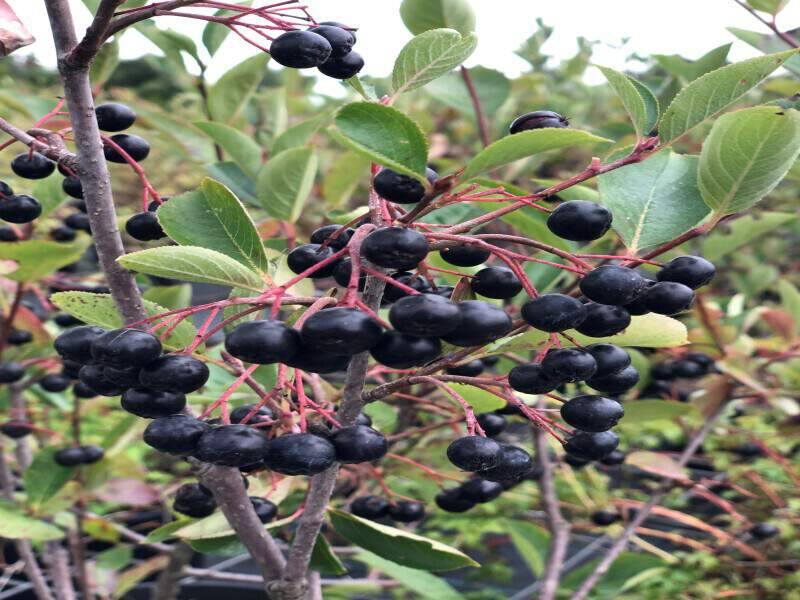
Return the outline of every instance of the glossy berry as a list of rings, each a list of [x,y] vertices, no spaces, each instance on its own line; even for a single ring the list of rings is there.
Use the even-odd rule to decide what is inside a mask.
[[[700,353],[691,353],[682,357],[686,360],[689,360],[698,364],[708,371],[713,367],[714,363],[714,358],[706,354]]]
[[[270,54],[275,61],[284,66],[299,69],[317,67],[323,64],[330,56],[332,52],[331,44],[325,37],[311,31],[288,31],[275,38],[270,44]]]
[[[488,437],[493,437],[501,433],[507,427],[507,421],[503,415],[495,413],[481,413],[476,416],[478,423]]]
[[[384,498],[376,496],[367,495],[356,498],[350,505],[350,512],[359,517],[371,520],[377,520],[384,517],[389,513],[390,507],[389,502]]]
[[[345,464],[353,464],[377,460],[385,455],[388,450],[388,443],[384,435],[368,426],[360,425],[354,425],[336,430],[328,439],[334,445],[336,452],[336,460]]]
[[[607,456],[614,451],[619,443],[619,437],[611,431],[597,432],[591,432],[579,431],[568,438],[564,448],[567,453],[578,458],[585,460],[600,460]]]
[[[341,307],[335,307],[318,312],[311,316],[303,325],[300,332],[303,343],[306,347],[332,353],[351,356],[368,350],[379,342],[382,332],[380,325],[371,317],[355,308]]]
[[[337,284],[345,288],[349,287],[350,281],[352,274],[352,263],[350,259],[343,259],[338,261],[333,272],[333,277]],[[360,272],[357,286],[359,291],[363,291],[365,287],[367,276],[363,270]]]
[[[299,274],[331,257],[336,251],[329,246],[323,248],[318,244],[306,244],[298,246],[287,255],[287,263],[289,267],[294,273]],[[336,265],[335,262],[330,262],[307,276],[313,279],[324,278],[332,275]]]
[[[34,180],[43,179],[52,174],[56,167],[55,163],[41,154],[34,152],[31,154],[26,152],[16,156],[12,161],[10,166],[13,172],[21,178]]]
[[[631,364],[631,358],[627,351],[620,347],[609,343],[596,343],[583,348],[592,355],[596,362],[597,368],[593,376],[595,378],[602,377],[620,372]]]
[[[490,256],[490,252],[478,246],[473,245],[461,244],[455,245],[447,247],[439,251],[440,257],[447,263],[457,266],[468,267],[480,265],[486,261]]]
[[[585,304],[586,318],[582,324],[576,328],[577,331],[590,337],[605,337],[617,334],[627,328],[631,320],[631,316],[624,308],[615,306],[593,303]]]
[[[762,540],[767,539],[773,537],[779,533],[779,529],[775,526],[769,523],[759,523],[755,525],[750,529],[750,534],[757,539]]]
[[[440,296],[429,294],[419,294],[406,296],[396,301],[392,306],[389,312],[389,319],[394,328],[398,331],[405,334],[422,337],[432,337],[444,335],[455,330],[461,325],[462,315],[458,304]]]
[[[364,66],[364,61],[361,55],[356,52],[350,52],[342,57],[331,57],[318,67],[319,71],[326,76],[337,79],[345,80],[355,76]]]
[[[9,226],[0,226],[0,242],[15,242],[21,240],[16,230]],[[74,238],[74,231],[73,236]]]
[[[273,320],[257,320],[242,323],[234,328],[225,338],[225,349],[233,356],[247,363],[259,364],[286,363],[295,357],[299,351],[301,346],[300,335],[298,331],[279,321]]]
[[[476,294],[490,298],[497,299],[506,299],[511,298],[519,293],[522,289],[522,284],[518,278],[511,269],[504,267],[486,267],[478,272],[471,280],[471,285],[472,289]]]
[[[265,436],[260,430],[244,425],[230,424],[210,429],[202,434],[193,453],[195,457],[201,461],[224,466],[238,467],[253,464],[262,460],[269,447],[269,442]]]
[[[319,25],[308,29],[308,30],[325,38],[329,43],[331,47],[331,52],[330,57],[335,58],[342,57],[350,53],[355,42],[355,37],[352,32],[339,26],[333,25]]]
[[[141,212],[133,215],[126,221],[125,228],[126,232],[132,237],[140,241],[154,241],[164,238],[166,234],[160,224],[155,213],[151,212]]]
[[[475,506],[475,503],[463,497],[460,488],[453,488],[441,492],[435,497],[435,501],[438,507],[447,512],[456,513],[466,512]]]
[[[261,406],[246,422],[247,425],[251,425],[274,420],[275,416],[272,410],[266,406]],[[256,404],[245,404],[233,409],[230,414],[231,423],[237,424],[244,422],[245,418],[255,409]]]
[[[426,192],[425,187],[420,181],[407,175],[398,173],[385,167],[374,177],[373,184],[376,194],[389,201],[400,204],[416,204],[424,198]],[[430,168],[426,168],[426,178],[431,184],[438,179],[438,174]]]
[[[132,160],[138,163],[146,159],[150,152],[150,144],[143,138],[139,136],[131,134],[117,134],[110,137],[111,141],[121,148]],[[116,163],[123,164],[127,162],[123,155],[117,151],[117,149],[107,145],[104,145],[104,153],[106,160]]]
[[[105,369],[101,365],[90,364],[82,367],[79,372],[79,377],[80,381],[90,388],[98,395],[112,397],[117,396],[125,391],[126,386],[122,386],[108,379],[104,373]]]
[[[496,465],[488,469],[484,469],[479,472],[481,477],[490,481],[499,482],[511,481],[516,480],[526,475],[533,468],[533,462],[531,456],[523,449],[510,444],[500,444],[501,448],[498,461]]]
[[[682,256],[673,259],[666,264],[656,275],[659,281],[669,281],[681,283],[693,289],[696,289],[709,283],[713,278],[715,274],[715,268],[713,264],[702,257],[690,256]]]
[[[136,113],[126,105],[119,103],[106,103],[96,107],[95,112],[99,129],[103,131],[112,132],[118,132],[127,129],[133,125],[136,119]]]
[[[145,331],[131,328],[120,328],[103,333],[94,339],[91,345],[91,354],[93,359],[102,364],[119,368],[141,367],[160,357],[162,350],[161,341],[155,336]]]
[[[73,228],[66,226],[58,226],[50,229],[50,236],[54,241],[59,242],[70,242],[75,240],[77,233]]]
[[[154,419],[145,429],[143,439],[150,446],[164,453],[180,455],[192,454],[195,450],[198,442],[203,434],[211,428],[208,424],[193,417],[182,415],[172,415]]]
[[[706,374],[706,370],[703,366],[692,360],[679,360],[672,363],[671,367],[673,376],[681,378],[696,378]]]
[[[186,399],[183,394],[163,391],[159,391],[138,387],[133,387],[124,392],[121,399],[121,405],[123,410],[143,418],[157,418],[179,413],[186,407]]]
[[[423,503],[400,500],[389,506],[389,516],[395,521],[403,523],[408,523],[421,520],[425,515],[425,507]]]
[[[97,462],[101,460],[104,456],[104,450],[100,446],[94,445],[85,445],[80,447],[83,455],[82,464],[92,464]]]
[[[60,334],[55,340],[54,345],[55,349],[61,357],[81,363],[88,361],[91,357],[91,348],[93,341],[106,332],[105,330],[95,326],[86,325],[73,328]]]
[[[302,345],[300,350],[296,356],[286,364],[295,368],[312,373],[321,373],[319,374],[331,373],[347,369],[351,357],[348,355],[324,352]]]
[[[618,450],[614,450],[609,454],[599,461],[606,466],[616,466],[620,465],[624,463],[627,455],[623,452]]]
[[[186,393],[194,392],[205,384],[209,376],[209,369],[203,362],[190,356],[182,354],[169,354],[158,358],[142,368],[140,375],[140,381],[143,386],[158,390]]]
[[[76,176],[68,176],[62,180],[62,190],[69,196],[78,199],[83,199],[83,191],[80,179]]]
[[[580,469],[588,465],[591,461],[568,454],[564,456],[564,462],[569,465],[574,469]]]
[[[58,373],[52,373],[44,376],[39,382],[40,387],[46,391],[55,393],[64,391],[70,386],[71,382],[70,378]]]
[[[680,283],[668,281],[663,281],[650,286],[642,296],[642,300],[650,312],[666,315],[673,315],[687,310],[691,305],[694,298],[694,293],[692,288]]]
[[[542,394],[553,391],[563,383],[561,380],[550,377],[542,368],[541,364],[528,364],[515,366],[509,373],[508,380],[510,387],[516,391],[528,394]]]
[[[621,394],[631,389],[636,386],[640,378],[638,370],[632,366],[628,366],[618,372],[599,377],[595,376],[586,380],[586,384],[596,390],[614,395]]]
[[[88,214],[82,212],[78,212],[67,216],[64,220],[64,224],[72,229],[84,231],[91,234],[91,223]]]
[[[391,274],[390,277],[400,283],[417,291],[424,292],[430,289],[429,285],[426,279],[422,276],[404,271],[400,271]],[[391,284],[387,283],[385,287],[383,298],[384,302],[389,303],[395,302],[401,298],[409,295],[409,293]]]
[[[347,30],[351,34],[353,38],[354,44],[357,39],[355,29],[347,25],[340,22],[332,21],[326,21],[322,22],[318,22],[318,26],[331,26],[336,27]]]
[[[537,329],[548,332],[559,332],[575,328],[585,321],[586,313],[584,306],[578,299],[562,294],[553,293],[541,295],[529,301],[522,306],[521,313],[526,322]]]
[[[181,485],[177,490],[173,504],[173,510],[184,515],[195,518],[203,518],[212,514],[217,506],[212,494],[202,485],[195,483]]]
[[[4,423],[0,424],[0,433],[12,439],[19,439],[29,435],[33,431],[29,423],[18,421],[9,421]]]
[[[7,198],[0,199],[0,219],[4,220],[11,223],[20,224],[29,223],[41,215],[42,207],[40,203],[33,197],[26,195],[17,195]]]
[[[4,181],[0,181],[0,198],[8,197],[14,195],[13,189]]]
[[[84,398],[86,399],[95,397],[99,395],[93,389],[82,382],[78,381],[80,382],[75,383],[72,390],[74,394],[77,398]]]
[[[646,280],[634,270],[614,265],[606,265],[595,268],[581,279],[580,288],[583,294],[592,301],[602,304],[620,306],[629,303],[642,293],[646,285]]]
[[[549,351],[542,361],[541,365],[544,372],[549,378],[566,382],[573,382],[587,379],[595,373],[597,366],[594,357],[589,353],[583,350],[575,348],[564,348]]]
[[[612,222],[612,213],[604,207],[594,202],[579,200],[574,200],[559,204],[547,218],[547,226],[554,234],[563,239],[584,242],[599,239],[609,230]]]
[[[512,329],[512,321],[509,315],[499,307],[483,301],[469,300],[457,303],[461,316],[461,322],[458,328],[442,337],[444,341],[454,345],[464,347],[485,345],[506,335]]]
[[[621,404],[615,400],[601,396],[591,395],[580,395],[569,400],[561,406],[560,412],[561,416],[567,424],[578,429],[591,432],[599,432],[608,430],[615,426],[620,418],[624,416],[624,410]]]
[[[447,456],[452,464],[465,471],[483,471],[497,465],[501,455],[501,446],[492,439],[475,435],[469,435],[455,440],[447,447]]]
[[[480,359],[475,359],[470,361],[446,368],[447,374],[469,377],[477,377],[483,372],[485,365]]]
[[[378,342],[370,351],[373,358],[382,365],[397,369],[405,369],[423,365],[437,358],[441,353],[441,344],[437,338],[426,338],[407,335],[396,330],[384,331]]]
[[[311,235],[309,239],[311,243],[320,245],[327,241],[329,247],[338,250],[345,247],[353,235],[354,230],[350,228],[344,228],[335,224],[329,224],[321,227],[315,230]]]
[[[541,110],[543,111],[535,111],[524,114],[516,118],[511,124],[509,128],[510,134],[515,134],[522,131],[545,128],[565,128],[569,126],[569,121],[561,115],[553,111]]]
[[[332,466],[336,459],[336,451],[334,445],[324,438],[306,433],[298,433],[280,436],[271,441],[270,448],[265,460],[267,467],[276,472],[286,475],[313,475],[326,470]]]
[[[8,344],[16,346],[23,345],[29,343],[33,340],[33,336],[31,332],[23,330],[16,329],[12,329],[9,333],[6,341]]]
[[[398,227],[386,227],[375,231],[367,236],[362,245],[363,256],[376,265],[386,268],[405,270],[413,268],[427,256],[429,248],[426,238],[420,233],[411,229]]]
[[[460,486],[460,495],[464,499],[477,504],[490,502],[500,496],[503,491],[503,486],[496,482],[487,480],[481,477],[476,477],[467,481]]]
[[[612,524],[620,519],[620,516],[618,512],[609,510],[601,510],[595,512],[591,514],[591,519],[594,524],[598,526],[607,526]]]
[[[258,497],[250,497],[251,504],[255,512],[261,523],[267,523],[272,521],[277,517],[278,511],[278,507],[271,501]]]
[[[63,467],[74,467],[83,464],[84,460],[84,453],[81,447],[72,447],[68,448],[64,448],[57,451],[54,455],[54,461],[59,465]]]

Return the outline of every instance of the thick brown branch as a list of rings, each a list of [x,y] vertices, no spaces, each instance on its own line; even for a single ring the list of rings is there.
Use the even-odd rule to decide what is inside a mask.
[[[84,69],[88,67],[108,37],[108,30],[115,12],[118,7],[127,0],[101,0],[96,13],[84,37],[65,59],[66,64],[72,69]]]

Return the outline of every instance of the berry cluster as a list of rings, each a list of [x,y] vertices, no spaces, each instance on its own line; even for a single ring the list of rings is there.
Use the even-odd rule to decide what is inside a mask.
[[[274,60],[284,66],[297,69],[316,68],[323,74],[332,78],[345,80],[355,76],[364,67],[364,61],[360,54],[351,50],[357,39],[353,30],[338,22],[323,22],[306,30],[294,30],[283,33],[271,42],[269,52]]]

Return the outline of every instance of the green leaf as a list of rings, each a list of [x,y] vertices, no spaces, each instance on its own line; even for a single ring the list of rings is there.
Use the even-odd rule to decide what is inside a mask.
[[[686,326],[678,320],[665,316],[652,313],[644,316],[633,316],[629,327],[622,332],[613,336],[595,338],[583,335],[571,329],[568,334],[582,346],[596,343],[607,342],[622,346],[627,346],[657,348],[666,348],[684,345],[688,343],[688,336]],[[531,330],[524,333],[501,340],[488,347],[486,354],[498,354],[506,352],[518,352],[532,350],[540,346],[549,337],[547,333],[537,330]],[[567,341],[563,341],[565,345],[570,345]]]
[[[143,543],[158,543],[174,537],[176,532],[180,529],[192,523],[194,520],[181,518],[170,522],[157,528],[149,533]]]
[[[63,178],[60,173],[56,172],[48,177],[35,182],[31,190],[31,195],[37,199],[42,206],[42,212],[39,218],[42,219],[46,217],[62,204],[66,201],[62,186]]]
[[[276,155],[286,150],[308,144],[314,134],[331,120],[332,116],[328,111],[311,118],[300,122],[282,132],[274,141],[271,147],[271,154]]]
[[[780,279],[777,284],[782,306],[792,317],[795,323],[795,333],[800,332],[800,290],[786,279]]]
[[[623,73],[606,67],[598,66],[621,100],[633,123],[635,131],[640,138],[646,135],[654,126],[658,118],[658,107],[657,100],[645,86]]]
[[[0,536],[12,539],[20,539],[32,541],[41,541],[61,539],[65,534],[61,529],[47,522],[27,516],[23,513],[23,509],[6,505],[0,505]]]
[[[530,130],[507,136],[491,144],[475,156],[468,164],[461,178],[465,180],[478,174],[520,159],[529,157],[538,153],[568,147],[612,141],[580,130],[573,129],[545,128],[546,129]]]
[[[709,72],[717,69],[725,65],[729,51],[731,47],[732,43],[727,43],[708,52],[696,60],[690,60],[678,55],[667,55],[655,54],[651,56],[662,68],[682,82],[688,83]]]
[[[700,194],[697,183],[698,157],[679,155],[665,150],[641,162],[623,167],[599,177],[599,186],[602,204],[611,210],[614,218],[612,225],[631,252],[666,242],[694,227],[706,216],[709,211]]]
[[[686,479],[688,474],[687,469],[679,465],[677,460],[665,453],[648,451],[635,451],[628,454],[625,461],[626,466],[635,467],[649,473],[662,477],[681,479]]]
[[[117,572],[133,562],[133,550],[130,546],[124,545],[120,545],[98,553],[96,559],[96,564],[99,569],[109,570]]]
[[[418,125],[404,114],[394,108],[380,104],[360,102],[344,105],[337,113],[335,119],[336,130],[343,143],[373,161],[396,171],[414,177],[427,184],[424,176],[427,162],[427,142]]]
[[[171,310],[185,307],[191,305],[191,288],[190,284],[181,284],[177,285],[166,285],[168,286],[155,285],[146,290],[143,294],[143,298]]]
[[[260,207],[256,194],[254,181],[249,178],[235,162],[220,162],[206,165],[206,170],[210,177],[218,181],[227,187],[239,198],[252,205]]]
[[[467,0],[403,0],[400,9],[400,14],[404,24],[412,33],[416,35],[432,29],[445,28],[453,29],[465,35],[475,30],[476,21],[474,12]]]
[[[80,259],[92,241],[88,236],[83,236],[76,241],[68,244],[41,240],[29,240],[12,243],[0,244],[0,261],[13,261],[17,263],[15,271],[2,276],[20,282],[29,282],[34,281]]]
[[[545,529],[533,523],[515,520],[508,520],[507,525],[507,530],[516,549],[534,575],[538,578],[543,573],[544,565],[548,552],[550,535]]]
[[[406,567],[368,552],[361,552],[355,556],[356,559],[367,564],[372,568],[379,570],[398,582],[404,587],[415,593],[415,597],[431,600],[464,600],[461,595],[443,579],[425,571]]]
[[[577,184],[558,192],[557,196],[563,200],[588,200],[594,202],[600,202],[600,195],[598,191],[593,188],[583,185]],[[530,180],[543,188],[548,188],[561,182],[557,179],[534,178]]]
[[[163,570],[168,565],[169,557],[165,555],[158,555],[121,572],[116,574],[114,590],[112,596],[115,600],[123,598],[131,590],[135,588],[137,584],[159,571]]]
[[[707,205],[713,209],[716,217],[744,210],[755,204],[778,185],[800,154],[800,112],[772,107],[760,106],[745,109],[727,114],[717,120],[703,146],[698,171],[699,188]]]
[[[311,147],[302,147],[287,150],[272,157],[262,168],[256,185],[257,195],[262,205],[269,215],[280,220],[295,222],[302,212],[305,203],[312,190],[317,170],[317,156]]]
[[[208,107],[214,121],[231,122],[237,118],[256,90],[265,73],[269,55],[262,52],[241,62],[221,76],[208,93]]]
[[[747,2],[753,9],[771,14],[773,16],[777,14],[785,8],[789,1],[790,0],[747,0]]]
[[[142,106],[137,106],[136,111],[138,115],[137,126],[140,119],[143,124],[150,125],[167,138],[172,141],[176,148],[183,149],[188,156],[200,161],[206,162],[215,160],[214,148],[207,135],[183,119],[175,117],[169,114],[155,110],[149,110]]]
[[[258,134],[260,143],[271,150],[270,144],[278,134],[285,130],[288,122],[287,91],[285,87],[270,87],[258,93],[254,98],[252,104],[258,114]]]
[[[664,564],[661,558],[645,553],[623,552],[617,558],[592,591],[593,597],[599,600],[609,600],[620,597],[620,591],[624,589],[627,583],[648,571],[655,575],[659,571],[655,568]],[[560,586],[560,590],[573,591],[591,574],[601,559],[599,558],[572,571],[563,577]]]
[[[511,84],[508,78],[501,72],[481,66],[475,66],[468,70],[484,113],[491,118],[506,101],[510,95]],[[454,72],[443,76],[433,81],[426,86],[426,92],[434,99],[458,110],[467,115],[474,117],[474,107],[469,92],[463,79],[459,73]]]
[[[718,114],[734,103],[748,91],[756,86],[771,73],[799,51],[795,49],[787,51],[746,60],[726,66],[706,74],[692,82],[678,93],[664,113],[659,126],[659,134],[662,144],[671,143],[707,119]]]
[[[786,44],[773,34],[764,34],[754,31],[732,27],[726,29],[735,36],[746,43],[766,54],[772,54],[786,49]],[[796,69],[800,67],[800,56],[795,55],[785,62],[786,68]]]
[[[454,383],[450,383],[449,385],[470,404],[476,413],[490,412],[503,407],[506,405],[506,401],[493,394],[484,390],[468,384]]]
[[[108,329],[115,329],[123,326],[123,321],[110,294],[98,294],[89,292],[70,291],[53,294],[49,299],[60,309],[74,316],[91,325],[95,325]],[[198,332],[189,320],[183,320],[171,333],[164,342],[165,347],[172,349],[181,349],[191,344]],[[143,300],[143,306],[148,316],[154,316],[167,312],[165,308],[147,300]]]
[[[235,260],[219,252],[196,246],[163,246],[144,250],[119,257],[117,261],[124,267],[141,273],[185,281],[213,284],[234,287],[240,287],[254,291],[262,291],[263,283],[256,273]]]
[[[341,561],[335,554],[326,539],[323,535],[317,535],[310,559],[309,568],[324,574],[340,576],[348,573],[347,569]]]
[[[474,51],[477,45],[477,37],[472,33],[463,36],[458,32],[451,29],[435,29],[419,34],[406,44],[396,58],[392,74],[392,86],[396,95],[418,88],[447,73],[465,61]]]
[[[93,86],[102,86],[111,76],[115,70],[119,62],[119,44],[117,38],[103,44],[92,62],[90,69],[90,78]]]
[[[222,44],[229,34],[231,30],[227,27],[220,23],[208,22],[203,31],[202,36],[202,42],[211,57],[217,52]],[[214,16],[228,16],[234,14],[232,11],[218,10]],[[237,3],[242,6],[250,6],[253,0],[241,0]]]
[[[135,29],[160,49],[171,63],[183,71],[185,71],[185,67],[183,59],[183,53],[187,54],[194,60],[197,65],[201,65],[202,61],[200,60],[197,47],[193,40],[188,36],[171,29],[163,29],[158,27],[151,21],[143,21],[134,25]]]
[[[632,402],[627,402],[624,404],[625,412],[624,420],[620,422],[624,425],[636,425],[662,419],[673,420],[679,417],[689,415],[695,412],[694,406],[690,404],[683,402],[664,400],[649,400],[645,399]]]
[[[168,236],[181,245],[198,246],[219,252],[238,261],[253,271],[265,274],[269,268],[269,262],[260,237],[254,223],[242,204],[227,187],[207,177],[196,190],[173,198],[158,208],[157,215],[159,222]]]
[[[367,520],[337,509],[329,508],[328,511],[335,531],[354,544],[376,554],[381,557],[407,567],[429,571],[439,571],[450,570],[468,566],[480,566],[473,559],[456,549],[445,545],[440,542],[398,529]]]
[[[54,459],[54,454],[60,449],[52,446],[46,446],[36,454],[28,469],[24,472],[23,479],[27,505],[35,511],[43,504],[55,496],[72,477],[75,472],[75,468],[59,466]]]
[[[261,167],[262,149],[251,137],[232,127],[221,123],[207,121],[194,123],[194,125],[203,131],[237,163],[248,176],[254,179]]]
[[[711,261],[715,261],[748,244],[754,240],[796,219],[798,215],[789,213],[764,212],[756,215],[747,215],[740,217],[729,223],[725,223],[723,227],[717,227],[701,242],[702,256]]]
[[[348,151],[338,154],[324,176],[322,184],[322,191],[328,208],[337,208],[346,204],[352,196],[361,181],[368,181],[370,163],[369,159],[362,155],[352,151]]]

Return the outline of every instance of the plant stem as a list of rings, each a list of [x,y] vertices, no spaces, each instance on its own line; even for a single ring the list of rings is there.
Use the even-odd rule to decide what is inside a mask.
[[[462,78],[467,88],[473,107],[475,114],[478,129],[481,140],[484,147],[489,145],[490,141],[487,122],[480,100],[468,69],[462,65],[460,71]]]
[[[734,0],[734,2],[743,8],[763,24],[771,30],[783,41],[792,48],[796,48],[800,47],[800,43],[788,34],[779,30],[774,18],[770,21],[765,19],[755,10],[745,2],[741,0]]]

